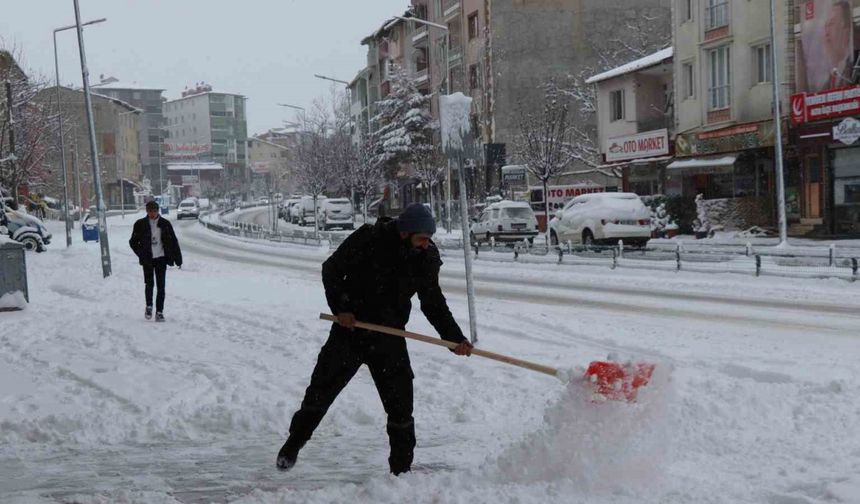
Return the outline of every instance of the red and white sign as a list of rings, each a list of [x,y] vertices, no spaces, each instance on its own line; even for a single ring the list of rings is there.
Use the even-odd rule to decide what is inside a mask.
[[[791,100],[791,111],[792,123],[796,125],[816,121],[855,115],[860,115],[860,86],[854,86],[817,93],[803,93],[792,95]]]
[[[615,162],[634,159],[669,155],[668,129],[662,129],[637,134],[612,138],[608,139],[605,154],[607,162]]]
[[[211,144],[183,143],[164,143],[165,157],[174,158],[192,158],[198,155],[198,154],[211,152]]]
[[[550,214],[554,215],[555,211],[562,208],[572,199],[583,194],[587,194],[601,192],[605,192],[605,187],[598,185],[585,183],[587,184],[565,185],[555,185],[547,187],[547,200],[549,203]],[[542,186],[529,187],[530,201],[534,210],[543,212],[543,206],[544,202]]]

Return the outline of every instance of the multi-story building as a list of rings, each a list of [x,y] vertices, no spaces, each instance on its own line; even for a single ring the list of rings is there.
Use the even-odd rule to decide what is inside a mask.
[[[586,82],[595,86],[598,129],[598,143],[604,163],[602,170],[621,170],[623,190],[643,195],[663,194],[665,190],[665,168],[671,159],[673,149],[670,141],[674,132],[673,97],[673,48],[669,47],[647,56],[589,78]]]
[[[92,93],[92,105],[103,195],[108,208],[121,208],[121,203],[132,210],[138,202],[135,195],[145,191],[141,167],[139,134],[143,111],[121,100]],[[60,86],[60,108],[66,133],[64,142],[70,191],[69,198],[78,201],[75,195],[80,195],[81,206],[85,208],[95,204],[92,186],[92,168],[90,154],[90,140],[83,91]],[[62,175],[60,153],[51,149],[42,164],[50,174],[49,186],[54,187],[53,194],[62,194]],[[57,111],[57,87],[42,89],[35,100],[52,109]]]
[[[167,168],[171,175],[183,176],[183,185],[189,186],[192,194],[235,194],[247,192],[250,178],[247,162],[247,141],[246,98],[241,94],[214,92],[211,86],[201,83],[190,89],[185,90],[180,98],[167,101],[164,105],[165,126],[167,133],[165,144],[165,156],[168,160]],[[220,180],[207,187],[200,187],[200,182],[194,180],[195,174],[187,168],[189,163],[203,162],[210,166],[222,166]]]
[[[164,126],[163,105],[164,99],[162,95],[164,89],[144,86],[137,83],[124,83],[113,77],[106,77],[101,74],[99,83],[92,86],[93,92],[120,100],[142,110],[139,135],[139,143],[140,159],[144,178],[148,181],[154,192],[160,193],[166,185],[163,160]]]
[[[276,132],[271,131],[248,139],[248,152],[249,166],[255,183],[252,186],[256,196],[266,195],[270,192],[277,192],[291,194],[295,189],[295,182],[290,175],[291,150],[286,144],[290,140],[282,137]]]
[[[787,178],[791,213],[798,219],[790,230],[795,234],[812,233],[842,237],[860,237],[860,84],[860,0],[791,0],[789,14],[789,69],[793,76],[788,79],[793,92],[790,109],[792,130],[790,138],[796,150],[790,152],[791,170]]]
[[[676,160],[667,167],[667,195],[703,195],[707,199],[730,199],[740,215],[738,225],[769,225],[775,223],[775,128],[773,117],[772,63],[774,42],[771,38],[771,20],[770,3],[726,0],[673,0],[673,20],[676,127],[675,150]],[[785,62],[788,29],[786,21],[789,9],[786,2],[777,2],[777,59]],[[789,188],[788,209],[791,216],[796,213],[795,192]],[[775,76],[781,84],[786,81],[785,65],[781,65],[781,75]],[[782,108],[787,111],[788,93],[783,93]]]

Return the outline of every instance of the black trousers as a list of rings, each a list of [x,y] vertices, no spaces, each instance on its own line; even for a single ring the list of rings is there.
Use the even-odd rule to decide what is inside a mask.
[[[390,448],[389,464],[391,472],[399,474],[410,470],[416,441],[413,416],[413,374],[404,339],[359,330],[349,331],[336,325],[332,329],[328,340],[322,348],[299,411],[294,414],[290,427],[290,433],[287,444],[298,450],[308,441],[337,396],[364,363],[368,366],[388,418],[387,426]]]
[[[147,265],[143,265],[143,269],[145,285],[145,292],[146,306],[150,307],[153,306],[153,288],[157,285],[156,306],[155,304],[156,312],[163,313],[165,297],[165,282],[167,263],[166,258],[162,257],[153,259],[151,263]]]

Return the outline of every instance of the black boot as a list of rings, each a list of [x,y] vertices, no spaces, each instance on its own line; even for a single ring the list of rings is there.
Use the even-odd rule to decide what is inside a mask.
[[[299,447],[297,447],[288,439],[279,451],[276,462],[276,465],[279,470],[288,471],[296,464]]]

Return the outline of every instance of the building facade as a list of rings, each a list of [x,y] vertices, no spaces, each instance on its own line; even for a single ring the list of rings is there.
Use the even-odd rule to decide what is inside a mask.
[[[788,80],[793,94],[790,101],[791,127],[789,159],[791,170],[787,185],[793,206],[789,207],[796,219],[792,234],[809,234],[840,237],[860,237],[860,84],[860,62],[857,57],[860,46],[860,1],[793,0],[789,14],[790,38],[788,68],[793,72]]]
[[[211,85],[200,84],[183,92],[180,98],[167,101],[164,105],[165,128],[167,133],[164,147],[167,163],[190,162],[218,163],[224,168],[221,180],[214,186],[207,188],[210,194],[204,195],[247,193],[250,181],[250,175],[247,162],[247,141],[246,98],[240,94],[213,92]],[[193,184],[193,175],[189,175],[185,182]],[[196,188],[199,193],[204,188]]]
[[[268,132],[268,138],[264,138],[262,134],[248,139],[248,151],[249,165],[253,179],[252,188],[255,196],[268,196],[270,192],[292,194],[295,190],[295,182],[290,172],[291,148],[281,144],[286,142],[277,143],[269,139],[275,137],[276,133]]]
[[[164,89],[155,87],[148,87],[133,83],[124,83],[113,77],[106,77],[101,74],[99,83],[92,86],[93,92],[123,101],[141,110],[139,141],[140,160],[144,179],[148,181],[153,192],[157,194],[162,192],[166,184],[164,169],[163,148],[165,138],[163,107],[164,100],[163,95]]]
[[[598,127],[598,138],[603,164],[602,170],[622,173],[622,190],[643,195],[664,194],[666,187],[666,166],[671,161],[674,150],[672,139],[674,135],[673,86],[673,48],[669,47],[655,53],[590,78],[585,82],[595,86]]]
[[[121,100],[92,93],[92,105],[102,189],[105,203],[109,209],[119,209],[124,204],[127,210],[136,208],[136,195],[146,192],[140,160],[139,139],[143,111]],[[67,172],[70,190],[69,197],[85,209],[96,204],[93,187],[89,132],[83,91],[60,86],[59,110],[63,117]],[[55,149],[49,152],[43,163],[45,172],[51,174],[48,183],[52,194],[62,194],[62,165],[59,151]],[[53,111],[57,110],[57,87],[40,90],[36,100]]]
[[[776,54],[771,36],[771,15],[769,2],[750,2],[731,0],[674,0],[673,13],[674,79],[676,120],[675,155],[677,159],[667,167],[666,194],[694,197],[701,193],[706,200],[728,200],[737,210],[737,226],[772,226],[776,220],[775,129],[773,118],[772,57],[786,62],[788,31],[786,20],[789,9],[785,2],[777,2],[776,18],[777,28]],[[777,82],[786,82],[785,65],[780,65],[781,72]],[[783,93],[781,106],[787,111],[788,93]],[[793,208],[793,199],[789,198],[788,207]]]

